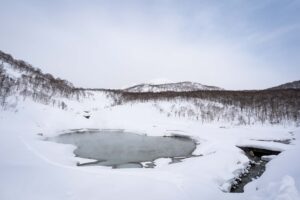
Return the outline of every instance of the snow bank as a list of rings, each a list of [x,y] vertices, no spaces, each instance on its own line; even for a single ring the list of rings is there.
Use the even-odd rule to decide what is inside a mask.
[[[157,109],[153,109],[153,103],[149,102],[145,103],[111,106],[111,101],[104,93],[96,92],[92,96],[79,102],[68,100],[69,110],[62,110],[56,107],[34,103],[29,100],[20,103],[15,110],[1,111],[0,116],[0,186],[1,184],[0,199],[7,200],[23,199],[33,200],[48,199],[65,200],[86,199],[90,200],[99,199],[133,199],[155,200],[176,199],[181,200],[206,199],[299,199],[300,179],[300,165],[297,161],[300,151],[298,140],[300,133],[300,129],[292,130],[279,126],[230,126],[219,123],[203,124],[197,121],[184,118],[168,117],[160,113]],[[199,145],[194,153],[201,156],[187,159],[180,163],[169,165],[167,159],[160,159],[155,161],[158,167],[151,169],[120,169],[114,170],[107,167],[77,167],[76,164],[81,158],[75,158],[73,152],[74,146],[43,141],[44,138],[54,136],[66,130],[77,128],[124,129],[144,134],[156,136],[175,134],[187,135],[197,140]],[[223,193],[231,188],[229,183],[247,166],[249,160],[236,145],[244,145],[261,146],[271,148],[279,148],[285,151],[268,163],[266,172],[258,179],[247,185],[244,194],[235,194]],[[285,145],[271,142],[253,141],[256,140],[272,140],[291,139],[296,137],[296,141],[291,145]],[[83,116],[88,113],[90,116],[89,120]]]

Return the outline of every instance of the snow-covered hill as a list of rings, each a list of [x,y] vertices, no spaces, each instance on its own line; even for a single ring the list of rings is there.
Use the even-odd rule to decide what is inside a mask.
[[[40,69],[36,68],[29,64],[24,61],[15,59],[10,55],[0,51],[0,106],[6,108],[10,107],[14,107],[21,99],[30,98],[35,101],[46,104],[56,105],[64,109],[67,105],[63,101],[64,98],[71,99],[75,98],[78,99],[85,93],[83,91],[76,88],[69,82],[65,80],[59,78],[55,78],[50,74],[43,73]]]
[[[154,84],[141,84],[137,85],[124,89],[124,91],[129,92],[165,92],[169,91],[180,92],[206,90],[223,90],[223,89],[218,87],[212,86],[203,85],[199,83],[191,82],[179,82],[178,83],[174,83]]]
[[[287,123],[300,124],[300,91],[275,91],[271,90],[263,91],[229,91],[216,87],[203,85],[198,83],[188,82],[157,84],[144,84],[131,87],[124,90],[86,89],[80,89],[75,87],[69,82],[59,78],[55,78],[50,74],[45,74],[39,69],[32,66],[24,61],[15,59],[10,55],[0,51],[0,107],[5,109],[10,108],[18,109],[17,104],[28,98],[34,101],[48,105],[57,106],[63,109],[69,109],[71,101],[85,102],[97,97],[98,94],[105,95],[111,105],[118,106],[129,103],[154,102],[153,109],[158,109],[169,116],[196,120],[203,123],[222,122],[226,122],[232,124],[254,124],[258,123],[267,124],[285,124]],[[166,102],[169,106],[161,110],[161,104],[165,105]]]
[[[300,89],[300,80],[296,81],[295,81],[287,83],[277,86],[270,88],[269,89],[269,90],[273,90],[286,89]]]
[[[299,121],[299,92],[295,91],[229,91],[209,90],[157,93],[135,93],[118,90],[89,90],[76,88],[69,83],[46,74],[24,62],[16,60],[2,52],[0,63],[0,96],[1,100],[0,111],[0,200],[22,199],[27,200],[54,199],[59,200],[72,200],[79,199],[96,200],[100,198],[110,200],[128,199],[161,200],[169,199],[184,200],[213,199],[242,200],[299,200],[300,183],[299,162],[294,162],[299,158],[300,148],[300,130],[297,126]],[[120,129],[150,136],[186,135],[197,141],[198,145],[194,153],[198,156],[187,159],[175,164],[170,164],[170,158],[163,158],[152,161],[157,165],[154,169],[111,169],[107,167],[96,166],[78,167],[75,163],[87,160],[74,156],[75,146],[55,143],[45,140],[49,138],[71,129]],[[238,145],[275,149],[283,152],[269,162],[265,173],[259,178],[246,185],[244,194],[227,194],[233,184],[249,166],[250,162]],[[283,144],[279,141],[288,141],[292,144]]]
[[[183,108],[195,109],[191,102],[178,101],[140,102],[134,102],[111,106],[111,101],[104,92],[92,92],[93,96],[80,102],[65,99],[69,109],[65,110],[36,102],[29,98],[19,103],[17,112],[12,112],[8,110],[0,112],[0,157],[1,161],[0,182],[1,187],[0,198],[6,200],[14,199],[35,200],[45,199],[67,200],[80,199],[95,200],[100,198],[112,200],[127,199],[137,200],[142,198],[146,200],[163,200],[167,199],[188,200],[207,199],[242,200],[275,200],[280,199],[299,200],[299,162],[293,162],[298,158],[300,150],[299,138],[300,140],[300,130],[292,126],[273,126],[256,124],[249,126],[234,126],[222,121],[205,123],[182,114],[174,115],[168,115],[168,111],[179,111]],[[140,134],[146,134],[150,136],[162,136],[175,134],[186,135],[195,139],[199,144],[195,153],[202,156],[187,159],[180,163],[169,165],[170,159],[166,158],[155,160],[156,167],[152,169],[112,169],[100,166],[80,167],[75,166],[77,162],[88,161],[74,156],[74,146],[44,141],[46,137],[51,137],[71,129],[88,129],[86,128],[107,129],[123,129]],[[236,145],[249,145],[280,149],[284,152],[268,163],[266,173],[261,177],[247,185],[243,194],[231,194],[227,193],[235,179],[244,171],[249,164],[249,160]],[[293,141],[292,145],[282,144],[274,141],[286,140]],[[222,107],[221,103],[214,106]],[[202,106],[206,106],[205,101]]]

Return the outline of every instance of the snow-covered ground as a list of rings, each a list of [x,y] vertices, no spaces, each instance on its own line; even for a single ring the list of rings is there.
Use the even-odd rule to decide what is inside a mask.
[[[67,100],[68,110],[62,110],[58,108],[33,102],[29,100],[20,103],[16,108],[0,112],[0,200],[14,200],[18,199],[27,200],[66,200],[131,199],[156,200],[177,199],[181,200],[216,199],[295,200],[300,198],[300,165],[298,161],[300,152],[300,128],[279,126],[258,125],[248,126],[233,126],[226,123],[217,123],[203,124],[199,121],[186,118],[177,118],[160,113],[151,102],[111,106],[111,101],[102,92],[94,92],[94,96],[80,102]],[[147,135],[162,135],[181,134],[190,136],[198,141],[199,145],[194,153],[202,156],[187,159],[180,163],[169,165],[169,159],[160,159],[156,161],[157,167],[153,169],[114,169],[99,166],[77,167],[76,163],[84,159],[73,157],[74,146],[44,141],[46,137],[54,136],[66,130],[78,128],[124,129]],[[236,145],[265,147],[265,148],[284,151],[269,162],[265,173],[258,179],[248,184],[245,188],[245,192],[240,194],[227,193],[234,178],[245,169],[249,160]],[[293,142],[289,145],[271,141],[273,140],[287,140],[288,138]],[[87,114],[90,118],[86,119]]]

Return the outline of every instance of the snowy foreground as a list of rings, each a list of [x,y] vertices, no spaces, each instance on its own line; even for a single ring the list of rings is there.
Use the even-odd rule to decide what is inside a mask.
[[[0,200],[85,200],[136,199],[151,200],[188,200],[249,199],[258,200],[262,199],[291,200],[300,199],[300,164],[299,160],[300,150],[300,128],[279,126],[256,125],[250,126],[236,126],[225,124],[207,124],[183,118],[168,117],[154,108],[151,102],[110,106],[109,100],[99,92],[92,98],[83,102],[67,102],[69,110],[62,110],[58,108],[40,104],[27,100],[21,103],[15,108],[0,112],[0,155],[1,159],[0,172]],[[177,134],[188,135],[197,140],[199,144],[195,153],[203,156],[186,159],[181,163],[168,165],[169,159],[160,159],[156,161],[157,167],[153,169],[114,169],[99,166],[77,167],[76,162],[84,160],[73,156],[74,146],[44,141],[45,137],[54,136],[66,130],[78,128],[124,129],[143,134],[157,136]],[[244,193],[238,194],[228,193],[231,183],[238,174],[245,169],[249,160],[236,145],[254,146],[283,151],[268,163],[266,171],[262,176],[247,185]],[[289,145],[271,141],[289,139],[293,142]],[[86,119],[83,115],[90,115],[90,119]]]

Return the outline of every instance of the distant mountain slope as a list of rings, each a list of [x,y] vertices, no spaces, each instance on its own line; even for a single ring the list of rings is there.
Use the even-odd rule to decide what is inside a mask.
[[[20,98],[24,99],[28,97],[34,100],[42,103],[51,104],[58,104],[63,108],[66,106],[60,101],[54,99],[60,97],[64,97],[69,98],[76,97],[83,92],[77,89],[69,82],[65,80],[58,78],[53,77],[51,74],[47,74],[43,73],[40,69],[36,68],[22,60],[15,59],[10,55],[0,51],[0,106],[5,107],[17,103]]]
[[[271,88],[267,88],[270,90],[283,89],[300,89],[300,80],[296,81],[295,81],[287,83],[277,86]]]
[[[160,112],[165,114],[170,117],[186,118],[199,121],[203,123],[220,122],[236,124],[247,124],[249,125],[257,123],[282,124],[294,123],[296,126],[300,126],[300,90],[268,90],[246,91],[234,91],[224,90],[218,87],[208,86],[197,83],[187,82],[156,84],[144,84],[138,85],[122,90],[96,89],[89,89],[77,88],[67,81],[54,77],[50,74],[45,74],[40,70],[21,60],[14,59],[11,55],[4,53],[0,51],[0,110],[17,110],[22,108],[27,102],[34,101],[34,105],[38,103],[51,106],[58,107],[65,110],[72,111],[80,109],[78,113],[84,112],[83,116],[87,119],[91,117],[97,110],[102,109],[122,107],[135,104],[139,107],[145,104],[149,105]]]
[[[142,103],[144,104],[148,102],[161,112],[168,116],[188,118],[191,119],[209,123],[214,122],[227,122],[241,125],[246,124],[250,125],[257,123],[265,124],[266,123],[274,124],[293,123],[300,127],[300,90],[281,90],[239,91],[227,91],[229,90],[216,91],[202,90],[204,91],[180,92],[142,93],[124,92],[120,94],[118,101],[119,104],[124,104]]]
[[[223,89],[218,87],[212,86],[203,85],[199,83],[191,82],[179,82],[177,83],[155,84],[143,84],[137,85],[124,89],[124,91],[129,92],[164,92],[168,91],[181,92],[195,91],[204,90],[223,90]]]

